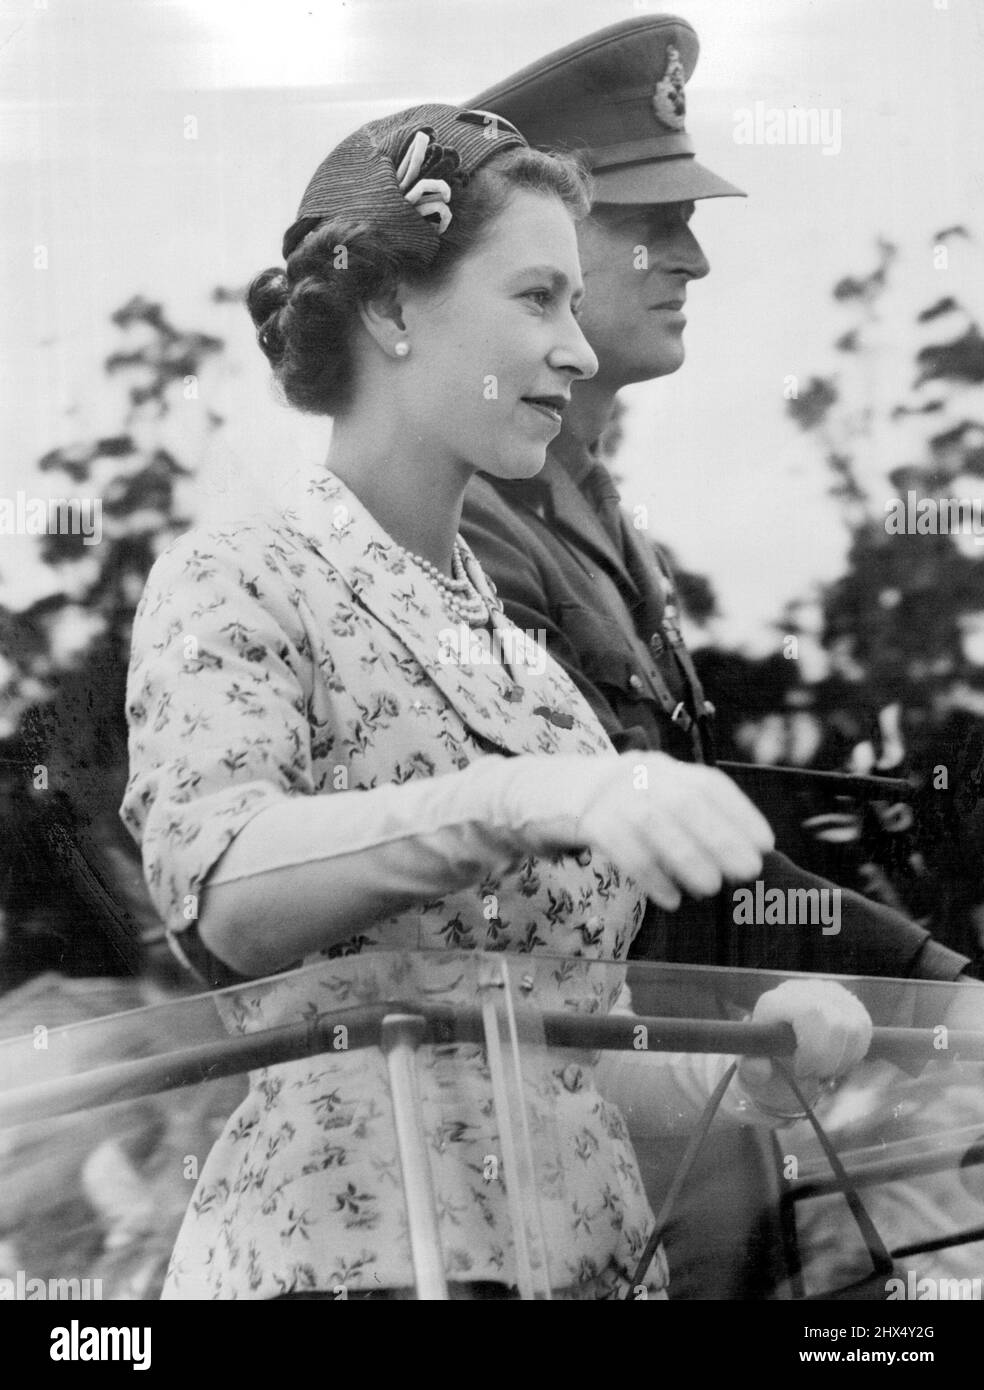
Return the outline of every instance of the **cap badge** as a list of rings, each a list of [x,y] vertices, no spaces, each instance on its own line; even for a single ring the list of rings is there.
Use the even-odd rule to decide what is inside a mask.
[[[676,130],[684,129],[686,109],[685,84],[686,76],[678,50],[671,45],[667,50],[667,65],[663,76],[657,84],[652,100],[656,115],[662,123]]]

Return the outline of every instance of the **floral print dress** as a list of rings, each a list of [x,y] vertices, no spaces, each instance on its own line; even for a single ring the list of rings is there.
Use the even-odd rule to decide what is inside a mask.
[[[489,754],[612,755],[607,736],[567,676],[549,658],[542,673],[501,664],[454,664],[440,658],[442,634],[450,625],[438,591],[336,476],[324,471],[296,509],[256,513],[232,527],[191,530],[157,558],[136,613],[127,691],[131,773],[120,814],[142,850],[146,881],[169,932],[180,938],[193,903],[236,835],[256,814],[288,797],[342,795],[460,770]],[[414,1280],[384,1056],[378,1048],[361,1048],[260,1069],[203,1168],[174,1251],[165,1298],[268,1298],[287,1292],[408,1288]],[[506,872],[391,917],[308,959],[305,969],[237,990],[221,1005],[228,1029],[246,1033],[407,990],[407,981],[439,1002],[473,1001],[450,949],[526,953],[535,1007],[598,1013],[614,1005],[620,971],[577,972],[557,957],[622,961],[641,920],[644,899],[613,865],[586,854],[523,859]],[[532,1123],[549,1135],[551,1157],[539,1196],[551,1285],[568,1297],[624,1297],[652,1223],[623,1116],[594,1089],[590,1059],[548,1053],[525,1079]],[[516,1266],[504,1183],[488,1180],[487,1157],[499,1153],[486,1057],[480,1045],[420,1049],[421,1100],[449,1278],[515,1283]],[[667,1270],[660,1254],[649,1270],[650,1294],[663,1289]]]

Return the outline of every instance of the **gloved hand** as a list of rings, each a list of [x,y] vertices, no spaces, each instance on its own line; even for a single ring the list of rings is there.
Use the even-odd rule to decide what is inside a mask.
[[[521,832],[532,850],[546,852],[587,846],[631,876],[656,904],[671,911],[679,906],[683,891],[696,898],[714,896],[725,881],[746,882],[762,870],[762,855],[774,847],[774,838],[767,821],[733,781],[716,769],[680,762],[660,753],[629,752],[616,758],[523,758],[507,765],[497,819]]]
[[[789,980],[759,997],[750,1020],[755,1023],[789,1022],[796,1036],[797,1049],[789,1066],[808,1102],[812,1104],[828,1082],[844,1075],[866,1055],[872,1036],[872,1020],[862,1003],[840,984],[820,979]],[[791,1117],[802,1113],[801,1104],[767,1058],[745,1058],[738,1067],[738,1079],[747,1094],[766,1114]]]
[[[677,762],[665,755],[629,753],[623,756],[483,756],[461,772],[339,795],[275,797],[246,823],[209,873],[199,909],[198,935],[209,952],[239,975],[255,976],[280,969],[362,927],[499,873],[529,854],[575,853],[587,847],[611,861],[663,907],[677,908],[683,890],[699,898],[718,892],[725,878],[743,882],[756,875],[773,840],[767,821],[730,780],[717,770]],[[172,934],[189,927],[181,918],[182,894],[174,889],[167,894]],[[284,921],[283,902],[290,901],[289,921]],[[196,880],[184,878],[190,893]]]

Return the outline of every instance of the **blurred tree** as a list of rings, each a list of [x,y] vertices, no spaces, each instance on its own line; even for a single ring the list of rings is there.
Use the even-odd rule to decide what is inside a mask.
[[[916,316],[910,348],[911,384],[899,400],[878,400],[874,386],[883,318],[890,311],[897,247],[880,239],[873,271],[844,277],[833,289],[834,298],[852,312],[854,320],[834,345],[845,361],[841,370],[812,378],[787,407],[798,426],[818,440],[849,536],[845,573],[821,591],[822,643],[830,659],[831,675],[814,690],[825,733],[817,760],[820,766],[867,765],[913,772],[919,780],[917,846],[909,835],[904,856],[893,851],[892,875],[906,902],[944,937],[973,955],[979,953],[984,920],[979,905],[984,897],[984,837],[973,753],[984,725],[984,413],[979,388],[984,379],[984,337],[974,315],[955,293],[934,297]],[[943,228],[931,241],[934,265],[947,267],[950,243],[970,240],[964,227]],[[867,462],[888,440],[901,459],[875,479]],[[946,521],[946,507],[962,498],[965,504],[959,528]],[[891,808],[883,808],[882,820],[892,821]]]
[[[984,474],[984,414],[978,394],[967,391],[984,381],[984,342],[980,328],[957,298],[948,294],[917,315],[917,323],[951,331],[948,338],[913,347],[913,386],[908,398],[886,408],[891,421],[944,415],[954,422],[919,439],[911,428],[903,447],[922,453],[915,462],[903,462],[889,471],[876,505],[859,466],[878,423],[871,399],[851,409],[843,372],[814,378],[787,405],[791,417],[821,444],[850,538],[846,573],[823,592],[823,641],[836,674],[861,686],[877,705],[901,700],[908,711],[929,710],[947,703],[957,687],[984,691],[984,655],[968,639],[984,616],[984,550],[967,531],[963,536],[929,529],[941,499],[976,497],[979,516]],[[875,349],[871,340],[888,288],[897,249],[879,240],[877,267],[867,276],[847,276],[834,287],[834,298],[855,308],[857,320],[836,343],[838,350],[852,359],[849,371],[854,386],[866,378]],[[938,234],[933,243],[937,251],[950,239],[967,234],[955,226]],[[921,534],[906,528],[921,506],[927,520]]]
[[[98,544],[85,545],[81,534],[51,532],[38,538],[42,558],[61,578],[61,588],[19,611],[0,605],[0,845],[0,988],[10,988],[39,971],[53,969],[70,975],[127,974],[139,969],[143,944],[159,935],[159,924],[143,885],[137,853],[117,815],[127,777],[125,686],[133,614],[149,569],[164,546],[192,523],[178,505],[176,491],[193,473],[162,442],[162,425],[178,392],[187,393],[223,351],[222,339],[173,326],[161,305],[137,295],[113,314],[110,321],[136,343],[108,357],[104,370],[125,384],[127,396],[119,433],[52,449],[39,460],[40,470],[60,472],[80,491],[101,500],[102,536]],[[217,303],[240,302],[242,293],[219,289],[212,296]],[[206,429],[218,429],[222,417],[206,411]]]

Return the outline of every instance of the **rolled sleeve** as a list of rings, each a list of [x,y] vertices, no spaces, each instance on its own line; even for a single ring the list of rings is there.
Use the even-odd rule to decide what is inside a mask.
[[[135,616],[126,697],[130,775],[119,815],[141,849],[146,885],[169,932],[181,932],[196,920],[199,896],[207,877],[237,835],[260,811],[289,795],[314,793],[303,661],[298,648],[305,641],[284,581],[258,561],[252,571],[239,534],[235,554],[230,540],[206,549],[199,532],[195,539],[182,538],[160,556],[151,571]]]

